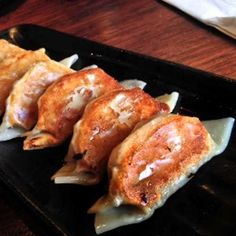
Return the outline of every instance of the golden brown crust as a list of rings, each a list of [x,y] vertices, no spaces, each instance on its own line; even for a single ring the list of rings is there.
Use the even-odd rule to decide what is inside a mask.
[[[48,142],[46,138],[41,135],[36,137],[32,134],[24,141],[24,149],[37,148],[39,142],[41,146],[43,142],[45,144],[39,148],[57,145],[64,141],[68,136],[72,134],[74,124],[76,123],[81,116],[85,107],[89,101],[105,93],[114,89],[120,89],[121,85],[115,80],[101,69],[99,68],[94,68],[90,69],[84,70],[68,75],[66,75],[49,87],[39,100],[39,117],[35,129],[38,133],[43,132],[50,134],[54,137],[53,143]]]
[[[99,182],[104,172],[110,152],[118,144],[127,136],[138,122],[147,119],[156,114],[168,111],[168,106],[156,100],[139,88],[136,88],[128,90],[116,90],[106,94],[89,103],[85,110],[82,118],[79,122],[79,127],[75,126],[74,133],[71,144],[74,151],[74,155],[79,155],[84,157],[78,161],[76,171],[79,172],[89,172],[97,180],[92,180],[92,184]],[[73,157],[69,156],[66,161],[73,161]]]
[[[55,81],[60,77],[66,74],[75,72],[73,70],[55,61],[50,60],[46,62],[41,62],[32,67],[14,86],[8,98],[7,103],[7,110],[5,116],[7,115],[9,125],[12,127],[21,127],[28,130],[36,123],[38,114],[38,109],[37,102],[39,98],[50,84],[51,84]]]
[[[0,90],[1,88],[0,95],[0,115],[4,112],[5,108],[5,103],[8,96],[12,88],[15,81],[19,79],[36,63],[42,61],[46,61],[50,59],[46,56],[44,48],[36,51],[25,51],[16,55],[11,61],[12,62],[8,64],[4,64],[4,65],[0,67]]]
[[[200,121],[196,118],[174,115],[170,115],[156,123],[151,121],[139,129],[126,139],[112,152],[109,163],[110,173],[112,176],[109,189],[109,195],[113,197],[122,195],[125,203],[144,207],[151,206],[161,199],[163,194],[167,191],[166,187],[177,181],[180,176],[185,174],[186,170],[192,166],[197,165],[201,159],[209,153],[212,148],[208,133]]]

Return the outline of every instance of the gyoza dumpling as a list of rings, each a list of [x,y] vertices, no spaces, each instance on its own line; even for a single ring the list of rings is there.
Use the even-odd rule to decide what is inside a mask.
[[[5,65],[10,65],[8,64],[13,63],[17,55],[17,54],[26,52],[25,51],[25,50],[15,45],[14,45],[3,39],[0,39],[0,68]]]
[[[75,71],[65,66],[58,62],[51,60],[44,62],[40,62],[36,64],[26,72],[22,78],[16,81],[10,94],[7,99],[6,105],[6,109],[0,129],[0,141],[5,141],[17,137],[21,136],[24,132],[31,129],[35,124],[37,120],[38,113],[38,109],[37,102],[40,96],[44,93],[48,86],[64,75],[75,72]]]
[[[91,68],[93,69],[88,69],[77,72],[70,75],[65,75],[48,88],[39,100],[38,105],[39,114],[37,123],[33,130],[27,134],[27,138],[24,142],[24,150],[37,149],[41,149],[47,147],[58,145],[63,142],[66,138],[72,134],[74,125],[81,116],[85,107],[89,101],[109,91],[116,89],[121,89],[122,87],[119,83],[101,69],[99,68]]]
[[[17,54],[14,58],[14,60],[10,60],[10,64],[5,64],[5,62],[3,66],[0,66],[0,115],[2,115],[5,110],[5,103],[8,96],[12,88],[14,83],[19,79],[36,63],[44,61],[48,61],[49,59],[45,53],[45,49],[40,49],[36,51],[27,51]]]
[[[228,143],[232,128],[234,119],[228,118],[216,121],[208,121],[206,125],[212,133],[213,141],[210,135],[202,123],[197,118],[177,115],[167,115],[154,118],[133,132],[119,145],[112,152],[109,161],[108,168],[110,179],[108,196],[101,197],[89,211],[91,213],[96,213],[95,222],[96,232],[101,233],[123,225],[137,223],[148,218],[153,214],[155,209],[162,206],[170,195],[176,191],[181,187],[189,180],[189,176],[197,171],[199,167],[208,161],[214,156],[222,152]]]
[[[106,94],[94,100],[88,104],[80,121],[75,125],[72,139],[66,159],[67,163],[53,177],[56,183],[73,183],[86,185],[97,184],[101,179],[105,171],[109,155],[113,148],[123,140],[128,135],[138,122],[148,119],[155,114],[160,114],[165,112],[169,112],[169,106],[153,98],[142,90],[138,88],[127,90],[117,90]],[[75,158],[79,159],[76,162]]]

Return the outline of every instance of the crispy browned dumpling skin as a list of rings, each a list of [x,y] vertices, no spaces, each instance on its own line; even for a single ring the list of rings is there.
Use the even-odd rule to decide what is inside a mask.
[[[89,101],[109,91],[116,89],[120,89],[121,85],[115,80],[101,69],[99,68],[91,68],[93,69],[88,69],[77,72],[70,75],[66,75],[49,87],[39,100],[38,107],[39,112],[38,121],[35,127],[24,142],[24,149],[38,149],[58,145],[64,141],[68,136],[72,134],[74,125],[81,116],[85,107]]]
[[[9,64],[4,63],[4,65],[0,67],[0,115],[4,112],[5,108],[5,103],[8,96],[13,86],[14,82],[21,78],[34,64],[35,63],[48,60],[50,59],[46,56],[44,48],[36,51],[25,51],[16,55],[11,61]]]
[[[95,220],[95,229],[98,234],[126,225],[142,222],[152,216],[156,209],[162,207],[170,196],[187,183],[198,170],[203,165],[213,157],[223,152],[228,144],[234,122],[234,118],[229,118],[200,122],[198,118],[169,114],[154,117],[147,122],[137,128],[120,144],[113,150],[109,160],[108,168],[110,181],[108,193],[99,199],[88,211],[90,213],[96,213]]]
[[[20,80],[16,82],[8,98],[7,103],[7,110],[4,116],[5,118],[6,114],[8,122],[11,127],[19,127],[29,130],[36,123],[38,114],[38,109],[37,102],[40,96],[44,93],[48,86],[49,86],[63,75],[73,73],[73,70],[55,61],[50,60],[46,62],[41,62],[32,67]]]
[[[177,115],[170,115],[152,120],[148,123],[135,131],[113,150],[109,162],[109,168],[111,179],[109,189],[109,195],[112,199],[118,196],[122,199],[123,204],[129,204],[141,207],[151,207],[156,204],[168,195],[168,191],[180,180],[181,176],[187,178],[188,174],[195,172],[193,167],[198,167],[202,161],[212,150],[214,146],[213,142],[203,124],[196,118]]]
[[[105,171],[108,158],[112,149],[124,139],[128,135],[138,122],[145,120],[151,117],[155,114],[161,113],[169,111],[169,107],[165,104],[153,98],[142,90],[138,88],[127,90],[119,90],[113,91],[102,96],[93,101],[88,104],[80,121],[75,125],[74,132],[70,147],[70,150],[66,159],[68,163],[67,166],[63,167],[54,177],[70,175],[70,173],[65,173],[64,171],[71,163],[75,162],[74,157],[78,156],[82,159],[78,160],[74,169],[74,175],[83,176],[85,177],[78,177],[78,184],[83,184],[87,185],[91,184],[95,184],[99,182]]]

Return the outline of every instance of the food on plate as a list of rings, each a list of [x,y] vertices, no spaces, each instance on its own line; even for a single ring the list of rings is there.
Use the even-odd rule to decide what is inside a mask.
[[[134,88],[132,89],[127,89],[117,90],[107,93],[92,101],[88,104],[81,119],[77,123],[74,128],[74,131],[68,154],[65,160],[66,164],[52,177],[56,183],[73,183],[86,185],[97,184],[101,179],[105,171],[109,155],[113,148],[123,140],[128,135],[138,122],[148,119],[156,114],[168,113],[170,110],[169,106],[165,103],[160,102],[149,95],[139,88]]]
[[[60,61],[60,64],[62,64],[67,67],[70,68],[79,58],[77,54],[74,54],[70,56],[65,58]]]
[[[38,107],[37,103],[39,98],[52,83],[59,79],[63,75],[75,72],[75,71],[67,67],[71,65],[72,62],[71,59],[75,60],[73,56],[66,59],[64,59],[62,63],[66,62],[66,66],[56,61],[50,60],[44,62],[40,62],[31,67],[24,75],[22,78],[16,81],[7,99],[5,112],[0,129],[0,141],[4,141],[21,136],[24,132],[31,129],[35,124],[37,120],[38,112]]]
[[[35,63],[48,61],[49,59],[45,53],[45,49],[40,49],[36,51],[24,51],[21,53],[17,53],[14,57],[14,58],[9,59],[9,63],[3,63],[3,65],[0,64],[0,115],[4,114],[5,108],[5,103],[8,96],[12,88],[14,83],[24,75]]]
[[[68,75],[62,77],[48,88],[44,94],[40,98],[38,104],[38,120],[36,125],[31,132],[27,133],[27,137],[24,143],[24,150],[39,149],[54,146],[61,144],[66,138],[72,134],[74,125],[80,118],[87,103],[93,99],[105,93],[115,89],[122,89],[122,86],[114,79],[99,68],[90,68]]]
[[[17,54],[24,53],[25,53],[26,50],[15,45],[10,43],[7,41],[3,39],[0,39],[0,49],[1,47],[0,56],[0,68],[5,65],[8,65],[14,62],[16,58]]]
[[[120,84],[124,87],[128,89],[132,89],[133,88],[138,87],[142,89],[144,89],[144,87],[145,87],[147,83],[143,81],[135,79],[131,79],[129,80],[125,80],[120,82]]]
[[[179,94],[175,92],[161,96],[155,99],[141,90],[147,83],[137,80],[127,80],[119,83],[95,65],[90,66],[76,72],[69,68],[78,58],[77,54],[60,62],[63,66],[47,57],[43,48],[36,51],[28,51],[9,43],[5,40],[0,40],[0,116],[5,112],[0,129],[0,141],[24,135],[27,137],[24,143],[24,150],[39,149],[59,145],[74,132],[66,159],[66,164],[52,177],[56,183],[72,183],[86,185],[96,184],[100,181],[106,169],[108,170],[109,184],[108,193],[102,197],[89,209],[89,213],[95,213],[95,227],[98,234],[121,226],[140,222],[149,218],[157,208],[161,207],[170,196],[187,182],[200,167],[214,156],[223,152],[228,144],[234,122],[234,118],[229,118],[201,122],[198,118],[171,114],[176,104]],[[33,130],[25,133],[36,124]]]
[[[113,149],[109,161],[108,168],[110,180],[108,194],[100,199],[90,208],[89,213],[96,213],[95,220],[96,233],[101,233],[118,227],[124,225],[137,223],[147,219],[153,214],[155,209],[161,207],[170,196],[187,182],[192,174],[194,174],[200,167],[214,156],[224,151],[229,139],[233,125],[234,119],[230,118],[212,121],[208,121],[204,124],[197,118],[170,114],[155,117],[136,129],[120,144]]]

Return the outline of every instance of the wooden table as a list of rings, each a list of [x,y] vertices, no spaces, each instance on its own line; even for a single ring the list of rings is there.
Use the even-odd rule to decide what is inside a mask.
[[[117,47],[160,58],[173,61],[232,78],[236,80],[236,41],[210,27],[204,25],[161,1],[143,0],[136,1],[124,0],[110,1],[112,0],[102,0],[98,1],[88,0],[79,1],[73,0],[56,0],[52,1],[40,0],[18,1],[7,1],[13,4],[1,9],[0,10],[0,30],[22,23],[31,23],[49,27],[65,32]],[[0,186],[0,235],[39,235],[35,225],[24,214],[20,213],[18,208],[5,189]]]

